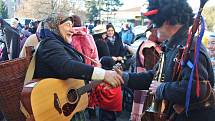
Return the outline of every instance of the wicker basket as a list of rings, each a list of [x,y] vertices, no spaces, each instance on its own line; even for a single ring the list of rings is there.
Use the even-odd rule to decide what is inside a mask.
[[[25,58],[20,58],[8,61],[6,61],[2,63],[0,63],[0,108],[5,117],[7,121],[25,121],[25,118],[23,114],[21,113],[20,108],[20,102],[21,92],[23,87],[25,75],[27,71],[28,66],[30,61],[30,57],[28,56]]]

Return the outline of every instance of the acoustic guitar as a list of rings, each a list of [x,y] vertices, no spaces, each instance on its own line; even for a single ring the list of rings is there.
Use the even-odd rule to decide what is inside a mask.
[[[63,80],[52,78],[48,78],[46,79],[40,80],[39,82],[35,82],[25,86],[24,88],[28,88],[28,92],[26,93],[29,93],[29,86],[31,90],[32,89],[30,92],[30,99],[31,107],[35,121],[70,121],[75,114],[76,113],[81,111],[85,109],[88,105],[88,96],[87,92],[102,82],[103,81],[94,81],[89,84],[85,85],[84,81],[83,80],[73,79]]]

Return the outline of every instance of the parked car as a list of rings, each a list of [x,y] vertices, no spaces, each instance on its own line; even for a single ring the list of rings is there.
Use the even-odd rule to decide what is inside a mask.
[[[19,20],[22,25],[28,25],[32,22],[36,20],[32,18],[20,18],[20,20]]]
[[[19,18],[19,20],[21,24],[21,25],[25,26],[23,25],[28,25],[32,22],[36,20],[32,18]],[[11,25],[15,18],[11,18],[9,19],[4,19],[7,23]]]

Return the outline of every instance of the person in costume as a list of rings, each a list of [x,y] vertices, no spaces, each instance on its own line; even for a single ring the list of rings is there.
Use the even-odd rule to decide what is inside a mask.
[[[164,82],[162,83],[154,81],[148,81],[154,77],[148,76],[150,74],[144,73],[132,74],[126,73],[122,73],[124,79],[128,87],[135,89],[150,89],[155,95],[155,100],[160,101],[165,100],[169,102],[168,119],[175,121],[212,121],[214,120],[213,116],[215,115],[215,109],[214,102],[215,104],[214,93],[212,88],[214,85],[214,75],[212,65],[205,47],[201,44],[199,44],[199,39],[201,42],[201,33],[196,40],[196,37],[191,45],[187,61],[183,62],[179,60],[177,61],[176,59],[178,52],[178,45],[182,45],[187,48],[187,42],[190,44],[189,42],[191,34],[189,32],[189,27],[193,24],[194,20],[194,15],[192,9],[186,0],[149,0],[148,12],[143,15],[147,16],[151,20],[155,28],[157,28],[157,35],[159,39],[164,40],[168,40],[166,44],[166,48],[164,52],[164,64],[163,71],[164,79],[163,77]],[[179,61],[182,65],[181,72],[182,72],[180,78],[177,79],[173,79],[173,72],[178,70],[173,67]],[[202,20],[201,25],[201,32],[204,31],[204,23]],[[184,60],[183,55],[182,58]]]

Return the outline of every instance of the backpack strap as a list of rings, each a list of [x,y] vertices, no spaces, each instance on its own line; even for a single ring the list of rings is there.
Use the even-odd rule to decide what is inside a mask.
[[[33,79],[33,75],[35,70],[35,64],[36,56],[35,58],[37,50],[40,44],[40,41],[35,48],[35,52],[34,52],[31,60],[27,70],[24,82],[24,85],[28,83],[29,81]]]
[[[35,62],[36,56],[35,58],[37,50],[40,44],[40,41],[37,46],[35,48],[35,52],[34,52],[31,60],[27,70],[24,82],[24,85],[31,81],[33,79],[33,75],[35,70]],[[29,114],[29,113],[24,106],[20,100],[20,109],[25,116],[26,117],[26,121],[29,120],[30,121],[34,121],[33,115],[31,114]]]

